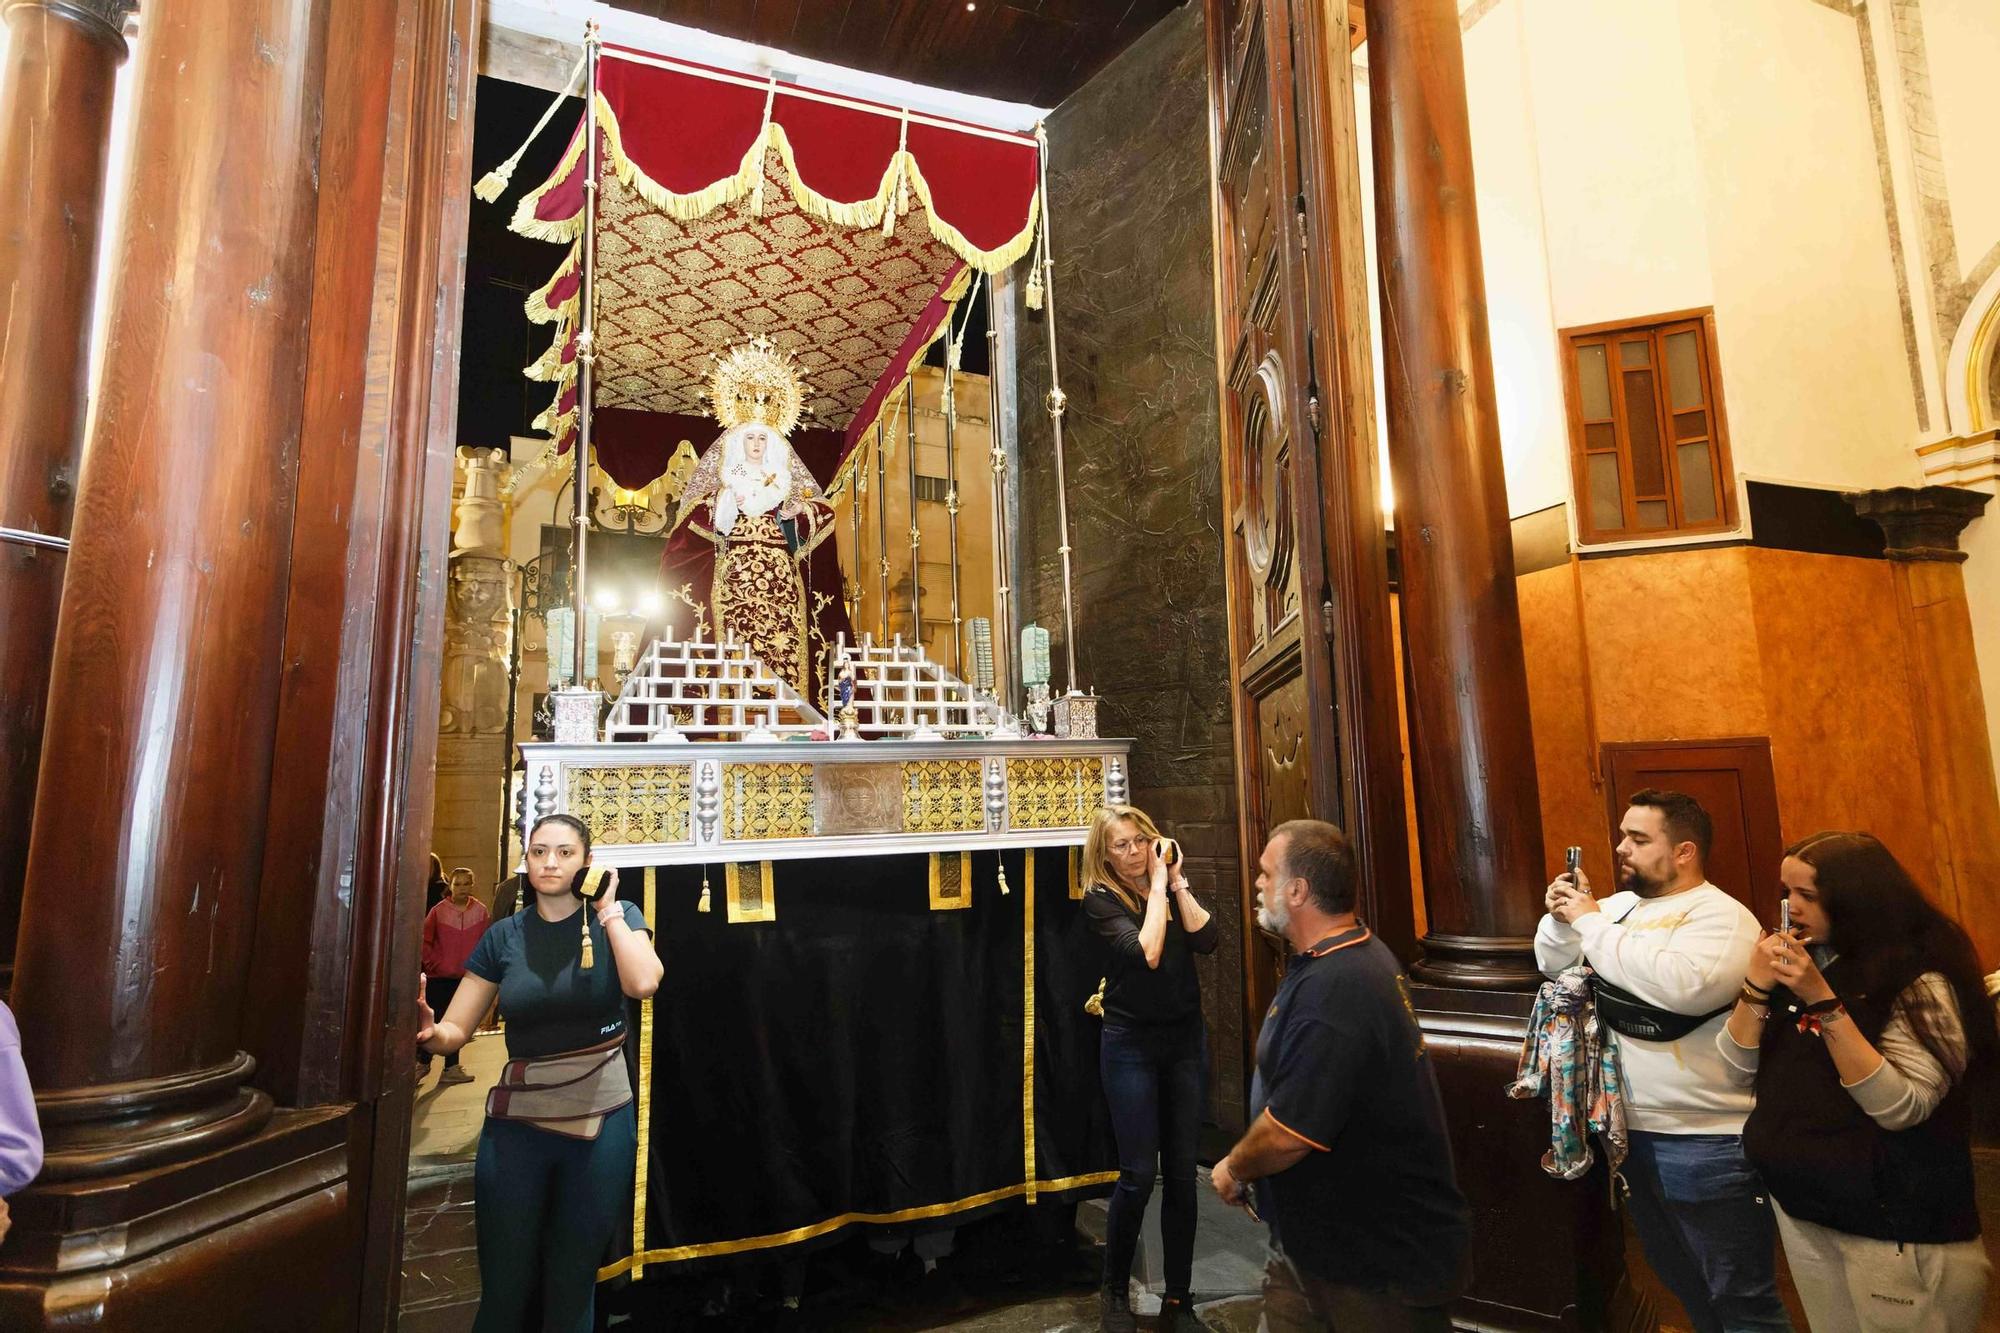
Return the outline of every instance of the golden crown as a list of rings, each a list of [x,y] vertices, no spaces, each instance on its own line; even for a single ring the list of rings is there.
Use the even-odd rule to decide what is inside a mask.
[[[711,412],[725,430],[752,421],[769,426],[788,436],[800,420],[806,395],[800,371],[792,357],[761,335],[731,349],[717,360],[709,385]]]

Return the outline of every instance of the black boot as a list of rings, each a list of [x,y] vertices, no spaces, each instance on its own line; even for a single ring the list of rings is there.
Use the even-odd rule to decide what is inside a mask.
[[[1194,1312],[1190,1298],[1186,1296],[1169,1296],[1163,1299],[1156,1327],[1160,1333],[1202,1333],[1203,1326]]]
[[[1136,1333],[1137,1327],[1136,1319],[1130,1309],[1128,1289],[1104,1287],[1100,1289],[1100,1333]]]

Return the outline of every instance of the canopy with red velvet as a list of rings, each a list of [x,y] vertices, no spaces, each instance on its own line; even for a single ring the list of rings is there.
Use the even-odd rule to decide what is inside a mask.
[[[600,147],[592,328],[596,350],[594,406],[699,415],[714,358],[731,346],[762,334],[795,356],[807,380],[809,424],[844,436],[829,487],[902,380],[947,327],[950,311],[978,274],[996,273],[1028,253],[1035,242],[1039,212],[1039,149],[1032,137],[604,45],[599,56],[595,115]],[[526,372],[556,386],[555,401],[537,421],[565,451],[577,426],[577,305],[581,286],[585,143],[580,124],[554,174],[516,206],[514,230],[571,246],[549,282],[528,299],[530,318],[555,326],[551,346]],[[668,439],[657,457],[663,471],[674,442]]]

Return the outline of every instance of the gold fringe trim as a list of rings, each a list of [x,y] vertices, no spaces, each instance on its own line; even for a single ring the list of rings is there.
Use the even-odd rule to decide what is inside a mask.
[[[848,1212],[806,1226],[758,1237],[645,1251],[599,1269],[598,1282],[607,1281],[644,1264],[674,1263],[774,1248],[805,1241],[854,1224],[893,1224],[945,1216],[1022,1195],[1030,1186],[1026,1182],[990,1190],[955,1201],[884,1213]],[[1040,1191],[1054,1192],[1116,1183],[1118,1171],[1106,1171],[1031,1183]]]
[[[930,188],[914,155],[901,147],[891,156],[874,196],[853,202],[835,201],[805,185],[783,125],[771,121],[764,125],[747,148],[735,172],[696,191],[679,194],[662,185],[636,164],[623,146],[621,126],[601,92],[595,102],[596,123],[604,131],[604,147],[619,179],[653,207],[681,221],[695,220],[756,190],[764,175],[764,154],[771,147],[778,148],[793,199],[809,216],[847,228],[880,226],[908,207],[905,201],[911,189],[923,205],[932,236],[972,267],[993,274],[1012,266],[1034,246],[1042,203],[1039,187],[1031,194],[1029,212],[1023,230],[998,247],[983,250],[938,215]],[[544,220],[534,216],[536,204],[574,169],[587,140],[577,133],[556,170],[542,186],[522,197],[510,226],[516,233],[551,241],[575,241],[582,230],[583,209],[568,219]]]
[[[562,354],[568,342],[568,329],[566,324],[561,331],[562,335],[534,362],[523,369],[523,375],[530,380],[544,382],[563,377],[566,385],[569,377],[565,370],[573,370],[574,360],[567,369],[562,362]]]
[[[578,133],[574,134],[558,165],[544,183],[520,198],[508,229],[530,238],[556,242],[574,241],[583,229],[584,210],[580,208],[568,219],[543,220],[534,216],[538,203],[574,170],[586,147],[587,137],[580,119]],[[610,114],[601,92],[595,101],[601,116]]]
[[[575,294],[556,306],[549,306],[548,298],[557,284],[574,273],[579,259],[580,246],[580,242],[571,245],[568,253],[546,282],[526,299],[523,308],[532,323],[548,323],[574,317],[580,293]]]
[[[553,441],[559,441],[576,426],[578,411],[575,407],[557,414],[561,396],[531,423],[531,428],[548,434]]]
[[[681,221],[693,221],[748,194],[762,177],[768,131],[762,128],[745,151],[736,172],[690,194],[675,193],[652,178],[629,157],[622,143],[622,128],[601,94],[599,100],[599,122],[605,133],[606,147],[619,179],[654,208]]]

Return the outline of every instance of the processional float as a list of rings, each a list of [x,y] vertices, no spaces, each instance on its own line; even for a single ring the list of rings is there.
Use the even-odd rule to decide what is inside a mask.
[[[561,810],[586,821],[599,863],[643,868],[648,920],[699,873],[699,912],[710,911],[709,867],[724,868],[730,922],[774,920],[783,864],[845,858],[894,878],[912,855],[933,909],[970,906],[978,874],[1007,895],[1009,857],[1027,886],[1020,1000],[1028,1080],[1016,1103],[1025,1155],[985,1201],[1112,1179],[1104,1173],[1049,1180],[1049,1113],[1036,1130],[1037,1026],[1035,867],[1079,892],[1077,854],[1094,810],[1127,799],[1130,742],[1096,737],[1096,698],[1079,687],[1043,129],[1028,135],[602,43],[592,24],[579,68],[588,110],[552,176],[517,203],[514,230],[569,246],[550,281],[528,299],[529,317],[554,326],[550,348],[526,373],[555,384],[555,400],[537,422],[573,469],[567,621],[565,688],[553,690],[553,742],[526,743],[518,825]],[[992,616],[966,617],[960,566],[957,378],[973,290],[985,283],[990,372],[1005,353],[993,311],[1023,258],[1027,306],[1044,311],[1061,582],[1063,694],[1051,697],[1047,631],[1017,624],[1008,440],[989,372]],[[592,684],[590,531],[594,414],[633,407],[711,417],[721,432],[685,480],[668,542],[709,571],[707,598],[687,633],[667,625],[642,651],[610,703]],[[950,646],[926,653],[914,368],[944,339],[943,423]],[[844,1224],[839,1219],[748,1239],[648,1248],[643,1136],[632,1253],[623,1268],[794,1242]],[[909,638],[893,631],[889,453],[900,446],[908,513]],[[812,562],[837,545],[837,524],[848,540],[836,598],[819,591]],[[520,152],[475,188],[490,203],[503,189]],[[917,1212],[934,1217],[968,1205],[926,1197]],[[649,1000],[640,1045],[655,1049]],[[871,591],[876,623],[854,624]],[[809,398],[815,426],[795,437]]]

